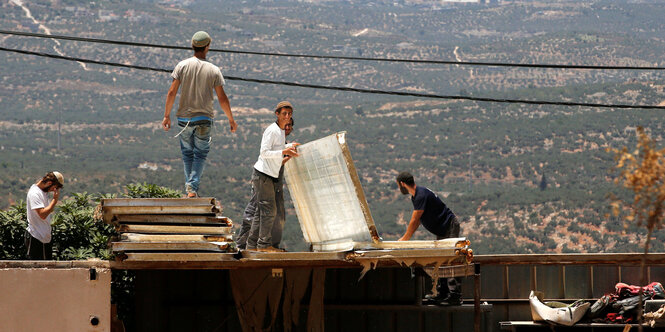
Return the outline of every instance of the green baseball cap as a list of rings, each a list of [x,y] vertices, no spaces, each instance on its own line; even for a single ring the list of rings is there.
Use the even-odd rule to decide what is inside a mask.
[[[193,35],[192,40],[192,46],[197,47],[204,47],[208,45],[211,41],[211,38],[207,32],[203,31],[198,31]]]

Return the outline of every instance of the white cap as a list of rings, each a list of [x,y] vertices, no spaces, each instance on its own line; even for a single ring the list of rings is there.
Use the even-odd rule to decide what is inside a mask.
[[[53,173],[57,179],[60,185],[64,186],[64,177],[61,173],[57,171],[53,171]]]

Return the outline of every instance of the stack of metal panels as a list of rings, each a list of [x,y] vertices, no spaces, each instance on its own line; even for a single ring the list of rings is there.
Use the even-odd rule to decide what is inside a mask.
[[[139,261],[144,260],[207,260],[230,259],[229,254],[236,251],[232,237],[232,221],[221,215],[222,210],[215,198],[129,198],[127,199],[103,199],[100,204],[104,221],[114,225],[120,234],[119,241],[111,243],[113,251],[119,259]]]

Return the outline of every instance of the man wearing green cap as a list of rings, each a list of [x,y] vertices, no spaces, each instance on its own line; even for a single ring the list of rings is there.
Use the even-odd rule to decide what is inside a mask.
[[[162,123],[164,130],[168,131],[171,127],[170,113],[176,98],[179,89],[182,85],[178,109],[176,115],[180,132],[175,136],[180,136],[180,144],[185,174],[185,189],[188,197],[197,197],[201,175],[210,148],[211,138],[211,132],[215,112],[213,106],[214,96],[213,91],[216,93],[220,106],[228,118],[231,132],[235,133],[237,125],[233,118],[228,98],[224,91],[223,86],[225,82],[220,69],[216,66],[206,61],[206,56],[209,50],[211,39],[207,32],[199,31],[193,35],[191,42],[195,55],[178,63],[171,75],[173,79],[172,83],[167,94],[165,111]]]

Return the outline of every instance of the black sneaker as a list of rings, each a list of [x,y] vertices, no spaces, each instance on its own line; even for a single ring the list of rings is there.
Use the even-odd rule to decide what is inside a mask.
[[[424,305],[439,305],[439,304],[445,297],[437,295],[438,296],[434,296],[431,294],[426,294],[422,301],[423,306]]]
[[[457,306],[461,305],[463,301],[462,302],[461,296],[457,295],[452,295],[450,294],[444,298],[439,300],[437,304],[437,305],[444,306]]]

